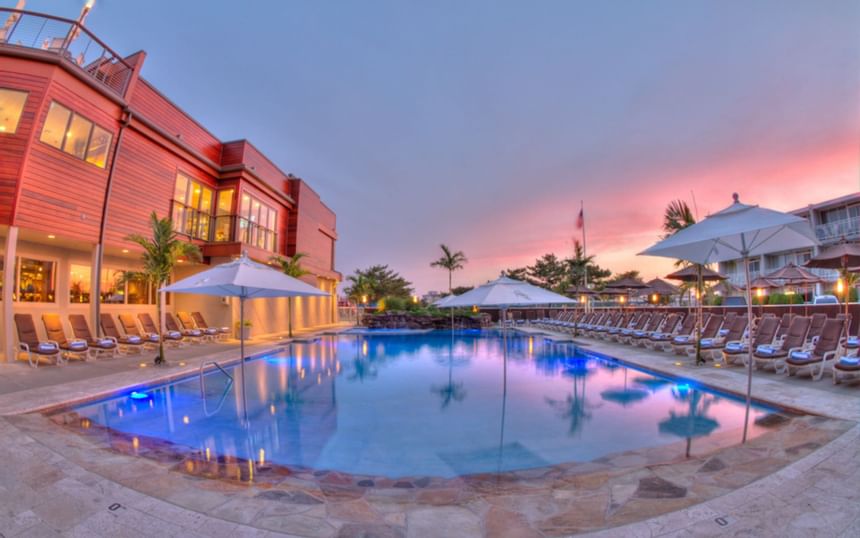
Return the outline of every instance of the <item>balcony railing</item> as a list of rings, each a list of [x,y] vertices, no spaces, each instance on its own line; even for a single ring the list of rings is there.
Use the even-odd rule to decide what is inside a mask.
[[[278,242],[276,232],[246,218],[236,215],[223,215],[215,216],[173,200],[172,217],[175,229],[178,233],[197,239],[212,243],[238,242],[270,251],[275,252]]]
[[[39,50],[54,54],[69,61],[102,85],[108,88],[120,96],[124,96],[133,70],[132,66],[125,62],[121,56],[114,52],[84,27],[76,21],[45,14],[0,7],[0,49],[7,47],[14,47]]]
[[[822,242],[832,242],[841,240],[843,237],[850,240],[860,238],[860,218],[854,217],[851,217],[824,224],[817,225],[815,230],[818,240]]]

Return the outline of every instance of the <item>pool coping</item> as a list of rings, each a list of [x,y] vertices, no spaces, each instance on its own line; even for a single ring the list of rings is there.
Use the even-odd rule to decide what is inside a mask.
[[[703,533],[726,531],[716,526],[711,516],[730,505],[738,506],[756,498],[765,489],[770,487],[776,495],[784,481],[797,479],[799,474],[811,469],[825,459],[837,454],[839,450],[853,446],[849,443],[860,437],[860,426],[854,426],[823,446],[778,470],[730,492],[677,511],[670,511],[658,516],[593,532],[589,536],[617,536],[638,535],[649,536],[684,528],[701,528]],[[740,397],[736,392],[705,383],[698,379],[690,379],[656,368],[651,368],[588,348],[587,353],[596,354],[600,359],[616,361],[637,370],[676,380],[690,381],[694,384],[716,392]],[[191,367],[182,371],[174,372],[158,377],[159,382],[148,380],[143,386],[157,386],[182,378],[193,377],[199,369]],[[267,346],[244,359],[251,360],[285,347],[281,345]],[[85,401],[103,399],[113,393],[120,393],[133,388],[129,386],[86,398]],[[791,406],[765,399],[760,402],[767,406],[791,410]],[[800,409],[803,414],[810,415],[832,416],[832,414]],[[641,352],[648,351],[635,348],[608,345],[613,348]],[[240,359],[236,357],[231,361],[223,361],[223,364],[237,364]],[[542,332],[544,336],[552,337],[551,333]],[[43,406],[35,409],[45,409],[52,406]],[[75,405],[67,402],[59,406]],[[29,412],[14,414],[32,414]]]

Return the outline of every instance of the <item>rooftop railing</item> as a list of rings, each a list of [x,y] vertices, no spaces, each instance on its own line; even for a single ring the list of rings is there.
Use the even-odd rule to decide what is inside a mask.
[[[854,217],[850,217],[823,224],[816,225],[816,235],[819,241],[826,243],[841,241],[843,237],[848,240],[852,240],[860,238],[860,218]]]
[[[0,50],[7,47],[39,50],[54,54],[68,61],[98,82],[120,96],[124,96],[133,70],[132,66],[75,20],[71,20],[40,13],[4,8],[0,9]]]

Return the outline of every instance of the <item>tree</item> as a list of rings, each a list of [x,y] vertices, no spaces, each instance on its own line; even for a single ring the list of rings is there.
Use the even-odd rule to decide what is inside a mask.
[[[532,279],[529,276],[527,267],[508,269],[502,271],[504,276],[517,280],[533,283]]]
[[[387,296],[409,298],[412,293],[411,283],[385,265],[373,265],[365,270],[355,269],[354,274],[347,277],[350,284],[344,291],[349,298],[357,302],[361,302],[362,296],[367,296],[368,302],[375,302]]]
[[[608,284],[620,281],[626,279],[641,280],[640,273],[638,270],[631,270],[615,274],[607,283]]]
[[[467,292],[475,288],[472,286],[458,286],[451,289],[451,294],[456,295],[460,295]]]
[[[438,259],[430,264],[431,267],[438,267],[446,269],[449,274],[449,294],[453,288],[452,281],[453,272],[463,268],[465,263],[468,261],[464,253],[461,251],[452,252],[450,248],[444,244],[439,244],[442,251],[442,256]]]
[[[662,229],[665,233],[664,238],[668,237],[696,223],[696,219],[686,202],[679,199],[670,202],[665,210]],[[699,299],[699,304],[697,326],[697,332],[701,321],[701,303],[704,296],[702,282],[702,265],[696,264],[695,266],[698,272],[698,278],[695,285]],[[696,364],[704,362],[700,352],[700,342],[698,338],[696,340]],[[685,266],[688,262],[681,260],[677,260],[675,266]]]
[[[599,285],[612,274],[611,270],[603,268],[594,263],[595,257],[585,255],[583,247],[579,241],[574,241],[574,256],[565,260],[569,267],[569,282],[564,289],[574,286],[584,286],[587,273],[589,283],[593,285]]]
[[[198,261],[202,259],[201,251],[196,245],[180,240],[169,218],[159,219],[155,211],[150,214],[151,239],[139,234],[132,234],[126,237],[127,240],[135,243],[143,248],[142,260],[144,269],[136,274],[140,276],[157,289],[163,287],[167,282],[179,258],[186,258],[192,261]],[[154,361],[156,365],[165,364],[163,338],[159,338],[159,347],[158,354]],[[163,335],[161,297],[157,301],[157,313],[159,332]]]
[[[550,253],[538,258],[533,265],[527,268],[528,274],[531,278],[531,281],[542,287],[558,291],[568,275],[568,268],[566,263],[558,259],[555,254]]]
[[[272,256],[269,260],[280,265],[282,272],[290,277],[297,278],[310,273],[310,272],[301,267],[300,263],[301,259],[307,256],[307,253],[297,252],[290,257],[286,258],[279,256]],[[293,323],[292,319],[293,303],[293,297],[288,297],[288,337],[293,338]]]
[[[664,238],[671,236],[678,231],[696,223],[696,219],[685,201],[678,199],[670,202],[666,208],[664,215],[664,219],[662,228],[665,233]]]

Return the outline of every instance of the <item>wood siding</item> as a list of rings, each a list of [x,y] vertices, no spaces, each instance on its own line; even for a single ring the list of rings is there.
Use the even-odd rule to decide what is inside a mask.
[[[180,135],[179,139],[215,163],[220,163],[221,155],[221,144],[219,140],[178,107],[162,95],[145,80],[141,79],[135,87],[130,99],[130,106],[135,113],[139,113],[172,136]]]
[[[39,136],[51,102],[55,101],[109,131],[115,139],[118,128],[119,106],[59,68],[55,68],[38,114],[32,139],[22,173],[13,223],[21,227],[62,235],[67,238],[95,243],[98,237],[104,192],[108,171],[39,141]],[[107,162],[108,166],[113,156],[109,153]]]

